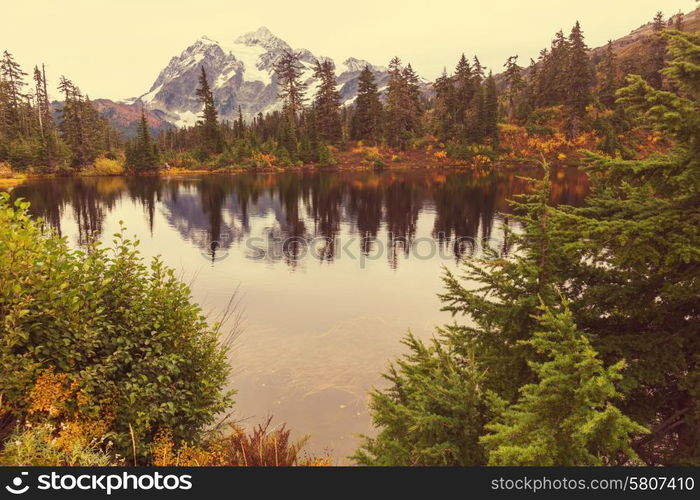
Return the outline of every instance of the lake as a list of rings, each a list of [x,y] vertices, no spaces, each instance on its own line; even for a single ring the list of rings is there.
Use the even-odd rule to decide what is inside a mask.
[[[77,248],[95,239],[109,243],[123,220],[128,234],[137,236],[142,254],[148,258],[158,254],[191,285],[194,297],[213,320],[221,314],[236,291],[243,317],[240,331],[231,344],[232,387],[237,390],[234,418],[249,427],[273,415],[273,423],[285,423],[299,436],[310,433],[309,452],[328,454],[341,465],[357,446],[359,434],[373,433],[367,407],[369,390],[383,385],[381,374],[403,350],[400,340],[409,329],[420,338],[430,338],[436,326],[452,320],[448,313],[441,312],[436,294],[440,292],[442,266],[455,271],[460,260],[479,255],[485,243],[508,252],[508,242],[503,240],[503,225],[514,224],[506,201],[528,189],[521,172],[479,175],[459,170],[412,170],[398,171],[311,171],[177,177],[102,177],[35,180],[15,188],[14,195],[30,200],[32,214],[41,217]],[[579,205],[588,190],[585,175],[573,168],[552,171],[552,202]]]

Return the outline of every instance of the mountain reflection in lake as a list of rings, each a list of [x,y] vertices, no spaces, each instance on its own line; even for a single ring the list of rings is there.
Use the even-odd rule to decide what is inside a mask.
[[[436,295],[441,289],[441,265],[454,270],[457,260],[474,255],[485,237],[507,251],[509,244],[503,242],[503,225],[512,223],[507,200],[527,190],[527,183],[514,173],[478,177],[461,171],[412,170],[376,172],[301,172],[168,178],[127,178],[119,177],[54,179],[31,182],[16,188],[12,194],[30,200],[32,214],[40,217],[77,247],[94,240],[109,242],[123,220],[129,234],[139,237],[141,253],[148,258],[158,254],[192,283],[193,297],[214,317],[224,309],[232,293],[240,286],[245,313],[244,330],[234,343],[231,355],[237,417],[255,424],[271,413],[278,422],[286,422],[298,435],[311,433],[310,451],[328,451],[340,464],[355,449],[358,433],[372,433],[366,406],[368,390],[382,384],[381,373],[402,350],[401,338],[409,328],[419,337],[430,337],[434,327],[451,319],[440,308]],[[552,172],[554,203],[579,204],[588,190],[585,176],[573,168]]]

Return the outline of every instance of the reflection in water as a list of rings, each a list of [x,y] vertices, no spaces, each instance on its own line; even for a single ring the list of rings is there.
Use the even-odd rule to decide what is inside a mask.
[[[213,318],[220,315],[237,286],[242,290],[246,322],[231,354],[237,417],[255,424],[272,412],[276,422],[285,422],[299,434],[311,434],[311,452],[328,450],[340,464],[355,449],[357,434],[372,432],[366,408],[366,396],[371,387],[380,385],[388,363],[402,352],[401,338],[409,328],[420,339],[433,335],[434,326],[450,321],[449,314],[440,312],[441,266],[454,270],[457,261],[478,251],[473,241],[493,236],[505,254],[509,245],[503,238],[503,227],[512,224],[507,201],[528,188],[520,176],[529,172],[477,177],[458,171],[413,170],[376,172],[300,172],[272,174],[215,175],[177,178],[87,178],[42,180],[17,187],[13,194],[31,201],[31,211],[79,247],[95,239],[108,242],[122,219],[130,235],[136,233],[145,258],[159,254],[189,282],[194,275],[193,296]],[[580,203],[588,188],[584,177],[574,169],[553,172],[553,202]],[[440,249],[439,255],[409,252],[410,247],[427,242]]]
[[[301,172],[272,174],[212,175],[199,178],[132,178],[110,177],[43,180],[18,187],[13,194],[30,200],[32,214],[41,217],[62,235],[61,218],[66,209],[72,210],[77,230],[77,244],[82,247],[101,236],[105,214],[114,210],[116,202],[125,197],[141,205],[152,235],[156,208],[160,206],[169,225],[216,261],[216,252],[227,249],[251,235],[251,217],[262,219],[272,216],[271,224],[264,229],[265,236],[282,243],[279,254],[292,268],[299,262],[303,242],[315,237],[326,243],[315,246],[313,255],[321,261],[334,261],[341,225],[348,225],[349,233],[357,236],[361,254],[369,254],[383,226],[387,236],[387,260],[391,267],[398,266],[398,255],[407,255],[416,235],[419,214],[426,209],[435,213],[431,236],[443,247],[449,246],[456,258],[474,251],[472,241],[490,237],[497,213],[509,214],[508,200],[526,191],[528,183],[514,173],[498,176],[475,177],[465,172],[438,172],[415,170],[398,172]],[[552,202],[578,205],[588,191],[585,176],[573,168],[553,172]]]

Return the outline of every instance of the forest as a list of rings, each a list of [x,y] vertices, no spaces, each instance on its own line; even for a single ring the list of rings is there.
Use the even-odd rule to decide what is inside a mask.
[[[35,67],[30,77],[5,50],[0,67],[0,160],[17,172],[70,174],[75,172],[113,174],[162,170],[165,164],[176,168],[213,170],[250,168],[265,169],[298,167],[302,165],[372,167],[399,165],[460,165],[491,169],[493,161],[533,161],[545,152],[551,161],[576,162],[579,148],[630,158],[664,146],[663,138],[633,130],[625,109],[615,105],[615,91],[625,84],[625,74],[640,74],[653,88],[662,88],[667,41],[661,32],[668,28],[683,30],[683,14],[678,14],[667,20],[660,11],[652,22],[652,30],[635,53],[618,56],[611,41],[604,50],[592,55],[586,44],[582,28],[577,22],[568,35],[559,30],[550,45],[525,67],[518,64],[518,55],[510,56],[497,76],[482,66],[478,57],[459,56],[453,73],[444,72],[427,91],[411,65],[395,57],[388,63],[389,81],[381,92],[369,67],[360,73],[356,100],[350,106],[341,104],[333,63],[317,60],[314,77],[318,84],[314,96],[307,96],[307,82],[301,81],[300,54],[289,50],[275,64],[274,73],[278,83],[281,110],[248,120],[220,121],[206,72],[203,66],[196,94],[201,106],[200,119],[194,127],[172,128],[153,134],[144,113],[135,138],[124,139],[73,81],[61,75],[57,88],[62,100],[51,102],[44,65]]]

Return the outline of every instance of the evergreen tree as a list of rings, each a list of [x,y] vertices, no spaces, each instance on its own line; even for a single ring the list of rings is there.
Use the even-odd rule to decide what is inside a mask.
[[[522,342],[533,349],[544,360],[529,363],[538,380],[520,388],[518,401],[510,406],[503,399],[497,403],[500,415],[485,426],[489,433],[480,439],[487,451],[489,465],[545,466],[620,465],[637,458],[630,445],[632,435],[646,432],[645,428],[634,423],[612,403],[621,397],[613,384],[620,379],[624,364],[623,360],[605,369],[585,334],[577,330],[572,314],[565,303],[559,312],[547,306],[541,307],[537,328],[531,338]]]
[[[304,94],[306,89],[306,84],[301,81],[302,67],[300,61],[302,54],[288,51],[285,51],[274,65],[274,70],[280,89],[278,97],[284,100],[284,105],[285,113],[291,122],[295,124],[299,113],[302,111],[305,98]]]
[[[0,75],[4,83],[4,92],[7,97],[7,102],[4,111],[5,117],[4,119],[7,132],[10,137],[15,137],[21,133],[24,129],[23,118],[21,111],[22,103],[26,97],[23,91],[25,85],[24,78],[27,75],[9,52],[5,49],[0,65]]]
[[[478,84],[479,73],[481,66],[475,57],[475,68],[474,72],[465,55],[462,54],[455,68],[455,72],[452,79],[453,85],[445,89],[447,93],[446,105],[448,109],[453,109],[455,123],[461,124],[465,123],[467,111],[476,91],[475,89]]]
[[[613,108],[615,100],[615,92],[621,86],[617,74],[617,62],[614,50],[612,45],[612,41],[608,41],[606,48],[598,67],[600,75],[599,96],[600,101],[606,108]]]
[[[320,136],[326,141],[333,142],[337,142],[341,137],[340,104],[340,94],[337,89],[337,85],[333,63],[329,60],[322,61],[316,61],[316,65],[314,75],[320,82],[314,102],[318,119],[318,128]]]
[[[628,85],[618,91],[618,104],[633,118],[644,126],[657,128],[674,139],[676,146],[670,153],[641,160],[624,160],[593,156],[588,171],[593,188],[585,207],[561,209],[552,220],[559,238],[568,239],[566,274],[560,279],[567,280],[567,290],[576,322],[581,330],[590,332],[593,346],[607,363],[624,357],[630,363],[619,386],[625,397],[620,407],[632,419],[650,428],[652,432],[632,443],[640,456],[648,464],[700,464],[700,358],[700,301],[700,194],[700,35],[674,32],[668,36],[671,61],[664,74],[681,95],[656,89],[637,75],[628,77]]]
[[[380,137],[380,132],[382,107],[374,76],[368,65],[364,67],[358,78],[358,89],[355,103],[354,124],[354,138],[368,141],[376,143]]]
[[[525,87],[525,82],[522,76],[522,69],[517,63],[518,56],[516,55],[508,58],[508,59],[504,66],[506,68],[504,76],[506,83],[506,90],[505,94],[508,104],[508,119],[510,123],[514,123],[516,112],[516,106],[517,102],[520,98]]]
[[[584,117],[587,105],[591,103],[591,94],[590,89],[592,82],[591,66],[588,54],[588,49],[584,41],[583,34],[578,20],[573,28],[569,37],[569,55],[566,70],[567,89],[564,100],[570,125],[569,131],[572,136],[578,135],[580,121]]]
[[[457,109],[453,106],[457,101],[455,93],[453,78],[447,75],[444,69],[442,75],[435,80],[433,87],[435,94],[434,112],[437,123],[437,135],[443,140],[451,139],[453,132],[456,119]]]
[[[159,167],[160,157],[157,145],[151,138],[150,132],[144,109],[142,108],[137,134],[135,140],[131,143],[127,143],[125,150],[127,168],[136,172],[140,171],[155,170]]]
[[[376,438],[364,438],[362,445],[353,458],[362,465],[386,466],[448,466],[452,465],[471,466],[484,464],[486,458],[479,439],[483,432],[483,427],[490,416],[481,384],[481,376],[471,353],[457,359],[439,340],[434,340],[427,346],[409,334],[403,342],[409,349],[409,353],[396,363],[385,377],[392,385],[389,390],[372,392],[370,407],[375,423],[381,430]]]
[[[199,83],[196,94],[203,107],[202,114],[197,124],[201,132],[202,140],[201,148],[203,157],[207,157],[212,154],[219,154],[223,149],[223,142],[218,122],[218,116],[215,105],[213,94],[210,88],[204,66],[202,66],[199,79]]]
[[[663,80],[661,72],[665,64],[666,48],[666,40],[662,33],[666,26],[663,14],[660,10],[655,16],[652,22],[652,33],[649,38],[648,43],[647,59],[645,66],[644,76],[647,82],[655,88],[659,90],[662,86]]]
[[[498,139],[498,97],[495,79],[490,71],[485,83],[484,110],[484,133],[485,137],[490,137],[495,146]]]

